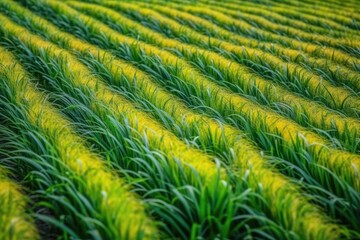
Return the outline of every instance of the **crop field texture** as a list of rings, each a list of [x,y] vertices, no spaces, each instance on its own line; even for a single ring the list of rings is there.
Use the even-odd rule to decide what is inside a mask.
[[[60,0],[0,0],[0,240],[75,239],[303,239],[360,239],[360,0],[319,0],[171,0],[76,1]]]

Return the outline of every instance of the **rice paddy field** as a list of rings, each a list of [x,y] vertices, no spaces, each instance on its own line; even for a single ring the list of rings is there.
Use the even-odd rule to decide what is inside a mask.
[[[0,240],[58,239],[356,239],[360,238],[360,1],[314,0],[207,0],[189,1],[134,0],[114,1],[0,0]]]

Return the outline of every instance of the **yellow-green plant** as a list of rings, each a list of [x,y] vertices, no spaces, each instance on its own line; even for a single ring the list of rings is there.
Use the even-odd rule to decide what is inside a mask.
[[[74,133],[74,131],[70,126],[70,122],[66,119],[46,100],[46,96],[36,89],[27,76],[24,69],[18,64],[10,53],[5,51],[1,47],[2,71],[5,76],[15,95],[13,96],[16,100],[16,104],[27,106],[26,114],[28,121],[39,128],[43,134],[47,136],[56,148],[64,164],[79,177],[76,181],[81,181],[84,185],[83,193],[92,197],[93,202],[102,216],[102,221],[111,228],[113,237],[124,237],[137,238],[139,237],[151,239],[155,237],[157,233],[155,225],[146,214],[144,207],[130,190],[128,186],[124,181],[108,171],[103,160],[99,158],[96,154],[90,151],[82,139]],[[11,30],[16,31],[16,27]],[[132,221],[128,221],[130,217]],[[34,41],[39,40],[35,38]]]
[[[43,1],[44,4],[48,4],[52,8],[60,13],[76,18],[80,21],[83,21],[91,30],[109,37],[109,40],[115,44],[130,44],[134,48],[140,47],[146,54],[160,57],[164,64],[175,66],[179,69],[179,76],[192,85],[204,96],[210,93],[211,100],[209,104],[216,109],[220,109],[228,114],[241,114],[252,123],[253,128],[260,130],[261,132],[264,124],[267,130],[282,137],[283,141],[290,145],[298,145],[299,143],[308,147],[310,152],[319,164],[327,167],[338,174],[342,178],[347,181],[357,189],[360,187],[360,181],[358,175],[358,171],[360,163],[360,156],[331,148],[325,139],[317,134],[302,127],[292,121],[254,103],[245,98],[233,93],[206,79],[185,61],[168,52],[159,49],[153,46],[145,44],[129,37],[124,36],[113,30],[107,26],[68,7],[64,4],[51,1]]]
[[[39,224],[38,231],[46,236],[41,223],[49,224],[60,232],[52,233],[66,238],[179,239],[214,238],[259,238],[324,239],[355,238],[360,237],[357,216],[360,203],[359,109],[359,16],[353,0],[346,3],[314,1],[314,9],[308,9],[312,1],[268,0],[261,2],[230,0],[225,2],[180,0],[108,1],[93,0],[89,3],[51,0],[12,1],[0,0],[0,54],[2,61],[0,80],[0,136],[6,143],[0,153],[5,155],[4,165],[15,169],[15,176],[29,181],[30,197],[34,196],[34,209],[45,208],[49,213],[32,215]],[[19,213],[32,227],[34,222],[21,207]],[[7,180],[0,167],[0,186]],[[0,227],[10,225],[0,220]],[[34,238],[39,238],[34,226]],[[22,188],[14,188],[20,195]],[[11,217],[14,211],[4,216]],[[4,238],[12,236],[6,232]]]
[[[11,239],[18,240],[22,239],[26,240],[35,239],[40,239],[38,232],[33,221],[26,212],[27,206],[29,202],[27,198],[23,193],[21,187],[13,181],[8,178],[8,173],[5,169],[0,166],[0,239]],[[1,64],[0,69],[1,75],[5,65]],[[2,53],[2,49],[0,49],[0,53]]]

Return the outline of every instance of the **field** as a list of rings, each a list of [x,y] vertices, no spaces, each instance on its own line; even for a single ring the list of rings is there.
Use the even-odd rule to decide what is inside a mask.
[[[360,239],[360,0],[315,0],[171,0],[82,1],[54,0],[0,0],[0,240],[55,239],[331,239]]]

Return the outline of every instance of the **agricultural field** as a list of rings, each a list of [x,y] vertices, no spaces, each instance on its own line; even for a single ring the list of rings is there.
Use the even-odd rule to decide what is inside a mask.
[[[0,240],[75,239],[217,239],[360,239],[360,0],[315,0],[172,0],[74,1],[60,0],[0,0]]]

